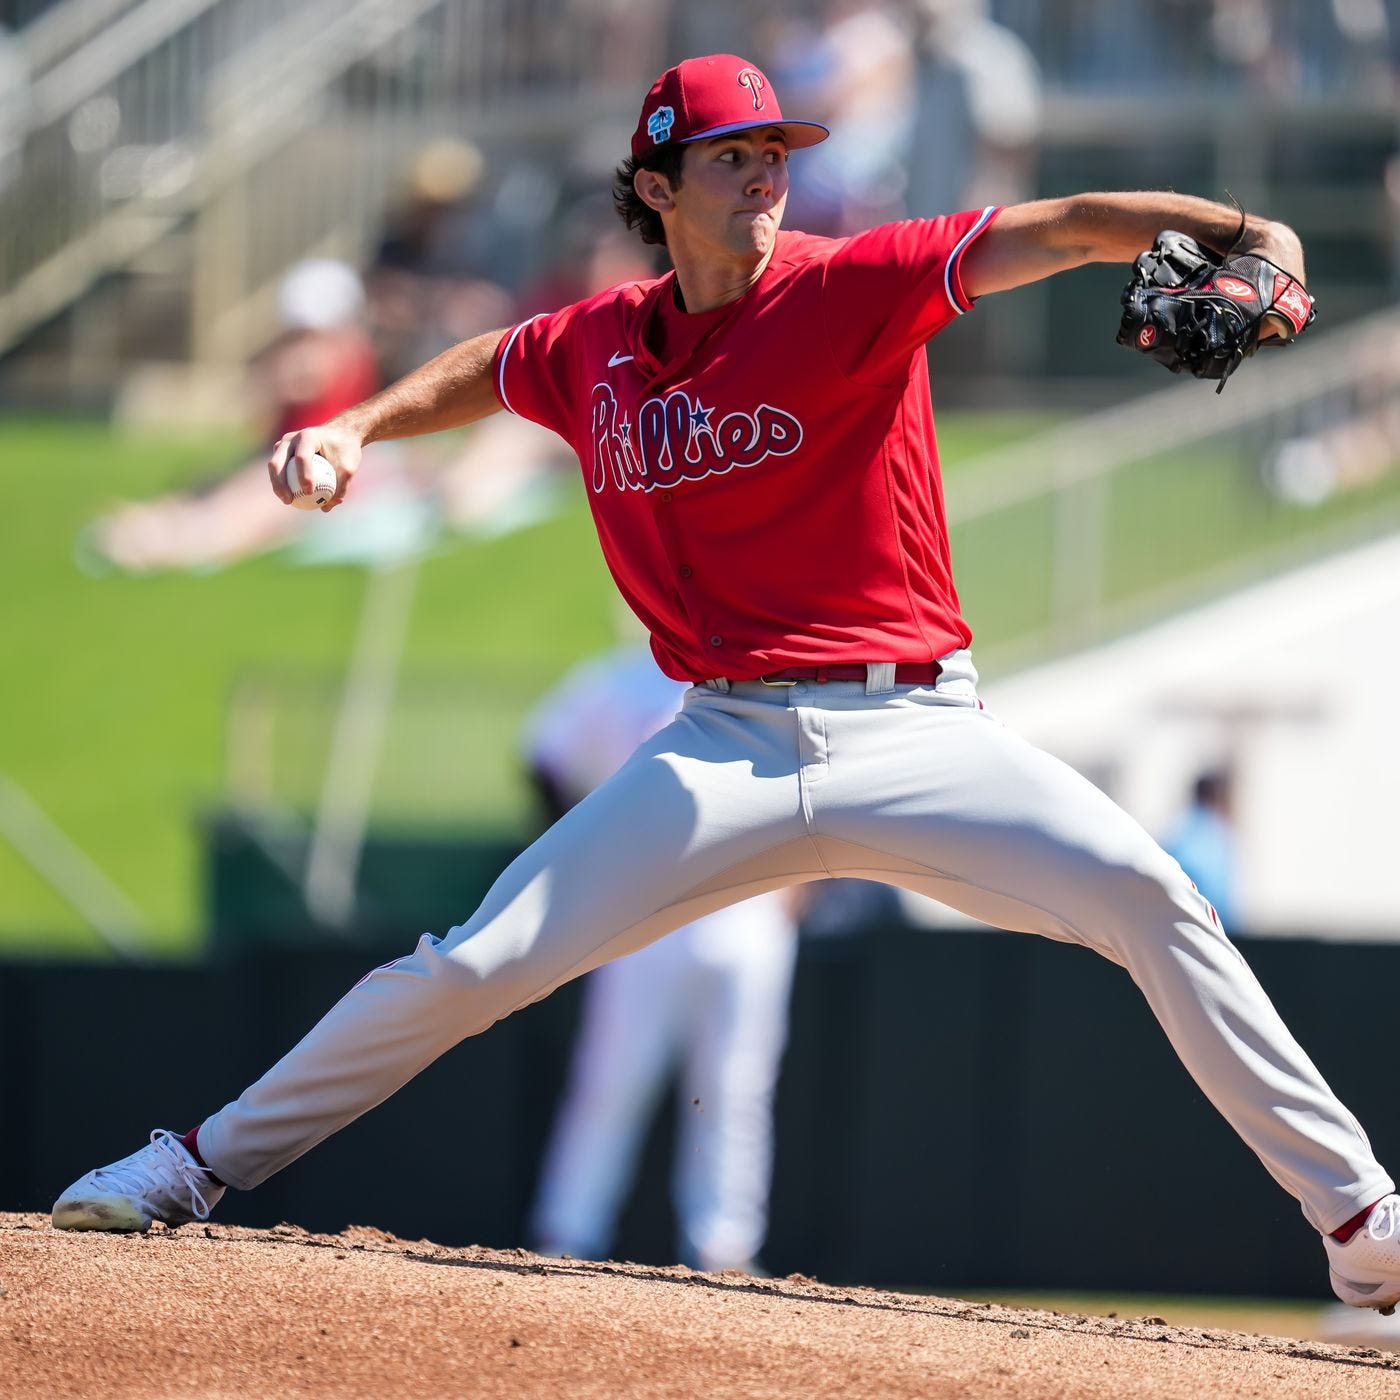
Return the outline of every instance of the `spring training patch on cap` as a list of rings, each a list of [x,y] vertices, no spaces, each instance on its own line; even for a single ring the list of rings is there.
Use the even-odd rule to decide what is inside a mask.
[[[646,128],[654,144],[663,144],[668,140],[675,121],[674,109],[667,104],[656,109],[648,118]]]

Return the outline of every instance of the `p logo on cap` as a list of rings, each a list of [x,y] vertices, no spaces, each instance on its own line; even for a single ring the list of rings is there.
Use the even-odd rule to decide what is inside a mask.
[[[759,70],[749,67],[741,70],[737,76],[738,83],[751,91],[754,110],[763,110],[764,104],[763,91],[767,84],[764,76]]]

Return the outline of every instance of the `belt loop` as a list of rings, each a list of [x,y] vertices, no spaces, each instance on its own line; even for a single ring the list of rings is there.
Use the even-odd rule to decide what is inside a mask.
[[[866,694],[871,695],[887,693],[894,691],[896,680],[896,665],[892,662],[867,663]]]
[[[818,665],[815,669],[815,680],[820,684],[826,684],[828,680],[828,667],[824,665]]]
[[[730,684],[729,679],[722,677],[705,680],[704,684],[708,687],[720,693],[730,693]]]

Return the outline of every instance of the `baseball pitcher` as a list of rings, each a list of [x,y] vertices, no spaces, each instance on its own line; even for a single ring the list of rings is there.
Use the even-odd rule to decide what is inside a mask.
[[[1285,225],[1178,193],[1091,193],[893,223],[837,240],[782,229],[791,153],[825,138],[821,125],[785,118],[768,77],[740,57],[716,54],[668,69],[647,93],[615,193],[621,215],[645,240],[666,245],[674,270],[461,344],[330,423],[282,438],[268,463],[274,492],[288,501],[288,464],[320,452],[336,466],[342,501],[367,443],[458,426],[502,409],[550,427],[576,450],[605,560],[667,675],[690,682],[681,714],[520,856],[463,923],[364,978],[263,1078],[182,1138],[162,1129],[135,1155],[82,1177],[54,1205],[55,1226],[131,1230],[204,1218],[226,1188],[250,1189],[385,1098],[451,1046],[581,974],[722,906],[797,882],[845,875],[903,885],[996,926],[1089,946],[1129,972],[1193,1078],[1322,1236],[1334,1288],[1345,1303],[1388,1309],[1400,1300],[1400,1199],[1359,1125],[1321,1078],[1180,866],[1088,780],[1010,733],[983,709],[952,572],[924,345],[991,294],[1097,260],[1134,264],[1119,338],[1168,365],[1221,383],[1258,349],[1303,333],[1312,317],[1299,239]]]

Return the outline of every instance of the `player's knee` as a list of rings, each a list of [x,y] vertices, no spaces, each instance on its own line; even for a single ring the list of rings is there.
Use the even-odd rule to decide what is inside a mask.
[[[442,995],[466,1004],[481,1006],[495,1018],[546,994],[552,984],[552,970],[546,966],[537,940],[523,935],[509,936],[503,929],[488,927],[473,931],[464,925],[426,947],[420,942],[419,953]]]
[[[497,955],[493,957],[484,945],[472,943],[462,936],[463,929],[453,929],[444,938],[424,933],[412,953],[374,970],[365,980],[386,977],[416,985],[420,995],[431,1000],[472,998],[495,990],[507,997],[522,976],[523,960]]]
[[[1204,901],[1177,862],[1159,848],[1153,847],[1150,853],[1137,853],[1133,858],[1105,865],[1099,879],[1095,883],[1099,917],[1105,927],[1115,930],[1167,930],[1183,919],[1218,929],[1218,920],[1213,920],[1209,905]]]

